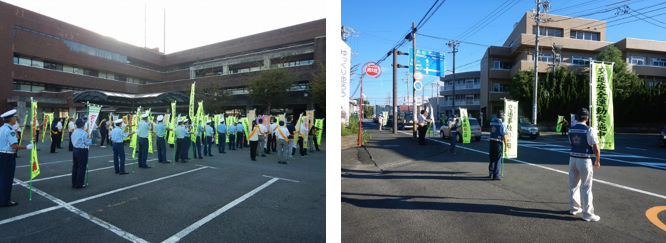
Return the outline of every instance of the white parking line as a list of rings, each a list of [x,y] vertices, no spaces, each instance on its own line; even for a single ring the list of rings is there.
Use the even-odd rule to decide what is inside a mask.
[[[630,187],[614,183],[601,180],[595,178],[594,181],[600,183],[627,190],[636,192],[647,195],[653,196],[659,198],[666,199],[666,196]],[[533,166],[544,169],[556,172],[563,174],[568,175],[568,172],[536,164],[534,164],[520,160],[516,159],[507,159],[505,160],[511,160],[520,163]],[[489,153],[467,147],[463,147],[462,149],[466,149],[472,151],[488,155]],[[449,144],[444,142],[435,140],[436,139],[428,138],[427,139],[440,143]],[[404,132],[399,131],[404,134],[411,135]],[[621,161],[627,163],[631,163],[633,162]],[[614,160],[610,159],[608,160]],[[637,164],[639,163],[634,163]]]
[[[279,179],[278,178],[274,178],[251,191],[233,201],[228,204],[205,217],[172,236],[165,240],[163,243],[167,242],[168,243],[177,242],[187,235],[205,224],[211,220],[237,205],[253,195],[267,187]]]
[[[69,174],[65,174],[49,177],[37,179],[32,180],[32,182],[36,182],[41,181],[58,178],[62,177],[71,176],[71,173],[67,173]],[[89,172],[102,170],[106,169],[113,168],[113,166],[108,166],[110,167],[104,167],[96,169],[89,170]],[[15,185],[20,184],[15,182],[12,184]],[[31,181],[25,181],[25,183],[29,183]]]
[[[76,214],[110,231],[123,238],[132,242],[147,242],[147,241],[134,235],[115,226],[103,220],[93,216],[75,207],[70,203],[65,203],[65,202],[46,193],[38,189],[32,188],[32,190],[57,204],[61,207],[63,207]],[[24,187],[29,188],[24,184],[26,183],[19,180],[15,180]]]
[[[208,167],[201,167],[195,169],[171,175],[159,178],[141,183],[118,189],[104,193],[95,195],[65,204],[66,205],[72,205],[94,199],[114,193],[122,191],[136,187],[148,184],[166,179],[178,176],[204,169]],[[64,207],[64,205],[59,205],[29,213],[2,220],[0,221],[0,225],[10,223],[18,220],[37,215],[58,209]],[[17,183],[24,187],[29,188],[28,183],[18,180],[19,179],[14,179]],[[32,190],[38,190],[33,187]],[[43,193],[47,196],[49,194]],[[54,201],[55,203],[59,204],[58,202]],[[53,201],[50,197],[49,199]]]

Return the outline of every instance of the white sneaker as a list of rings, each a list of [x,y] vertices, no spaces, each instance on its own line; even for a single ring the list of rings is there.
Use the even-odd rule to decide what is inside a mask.
[[[570,209],[569,214],[573,215],[577,215],[577,214],[582,212],[582,210],[572,211]]]
[[[588,221],[596,222],[600,220],[600,216],[596,215],[593,215],[589,218],[584,218],[582,219],[586,221],[590,222]]]
[[[99,146],[102,148],[106,148],[106,146]]]

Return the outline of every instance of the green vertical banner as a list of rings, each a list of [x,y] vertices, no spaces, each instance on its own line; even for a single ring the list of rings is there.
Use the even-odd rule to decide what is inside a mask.
[[[317,134],[317,144],[321,144],[321,140],[323,132],[323,123],[324,119],[316,119],[315,123],[315,127],[319,128],[318,129]]]
[[[249,118],[241,118],[241,121],[244,127],[245,141],[249,141],[249,127],[251,123],[248,119]]]
[[[196,81],[192,83],[190,96],[189,105],[189,116],[191,120],[192,118],[193,116],[194,118],[194,113],[195,103],[194,105],[195,99],[195,87]]]
[[[388,111],[384,111],[382,112],[383,118],[382,126],[386,126],[387,125],[388,115]]]
[[[149,149],[148,147],[148,152],[152,154],[153,152],[153,145],[152,141],[153,131],[153,125],[152,120],[153,122],[153,118],[151,115],[151,109],[148,110],[144,112],[149,115],[148,120],[149,125],[150,123],[151,128],[149,132],[148,139]]]
[[[508,134],[507,139],[506,149],[505,158],[517,158],[518,138],[518,101],[516,101],[505,99],[504,106],[505,116],[504,123],[506,126]]]
[[[461,123],[462,133],[462,137],[463,143],[470,143],[471,139],[471,131],[469,119],[468,114],[468,112],[466,108],[459,108],[460,112]]]
[[[66,115],[65,121],[63,125],[63,131],[68,131],[69,115]],[[64,141],[64,132],[61,132],[61,142]]]
[[[169,124],[169,128],[171,129],[171,132],[169,132],[168,143],[170,144],[174,144],[175,140],[175,133],[174,131],[177,123],[176,116],[176,102],[172,102],[174,103],[171,103],[171,120]]]
[[[591,127],[596,128],[598,132],[599,144],[600,149],[614,150],[614,126],[612,90],[613,84],[613,64],[607,64],[603,63],[591,62],[590,82],[590,123]]]
[[[564,120],[564,116],[560,116],[558,115],[556,130],[556,132],[561,132],[562,124],[563,118]]]
[[[141,107],[139,107],[136,112],[132,119],[132,126],[130,129],[130,131],[135,130],[137,130],[138,126],[138,124],[141,114]],[[134,133],[134,134],[131,139],[130,143],[130,147],[133,147],[132,158],[136,158],[136,154],[138,137],[138,133]]]
[[[22,137],[25,132],[24,130],[28,120],[29,114],[26,114],[24,120],[23,125],[21,127],[21,136],[19,138],[19,145],[21,145]],[[32,140],[31,141],[32,143]]]

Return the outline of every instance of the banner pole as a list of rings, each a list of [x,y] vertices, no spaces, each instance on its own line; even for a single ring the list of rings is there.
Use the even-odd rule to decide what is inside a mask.
[[[31,151],[30,154],[30,178],[30,184],[29,201],[33,200],[32,199],[32,167],[34,162],[33,151]],[[31,117],[30,117],[32,122],[31,123],[31,139],[34,139],[34,117],[32,105],[33,101],[33,97],[31,97],[31,106],[30,104],[31,110]],[[33,146],[33,150],[35,149]]]
[[[86,162],[86,185],[89,185],[89,166],[88,166],[89,164],[90,163]],[[90,105],[88,100],[86,103],[87,105],[88,119],[90,119],[89,114],[90,116]],[[91,126],[88,128],[92,130],[92,127]]]

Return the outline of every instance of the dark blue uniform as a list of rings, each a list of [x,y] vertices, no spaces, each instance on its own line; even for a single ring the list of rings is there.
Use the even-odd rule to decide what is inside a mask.
[[[490,177],[495,178],[499,178],[500,176],[501,160],[503,156],[503,141],[502,136],[507,135],[507,129],[505,125],[500,119],[496,118],[491,121],[490,126],[491,127],[490,140],[489,156],[490,160],[489,169],[489,173]]]

